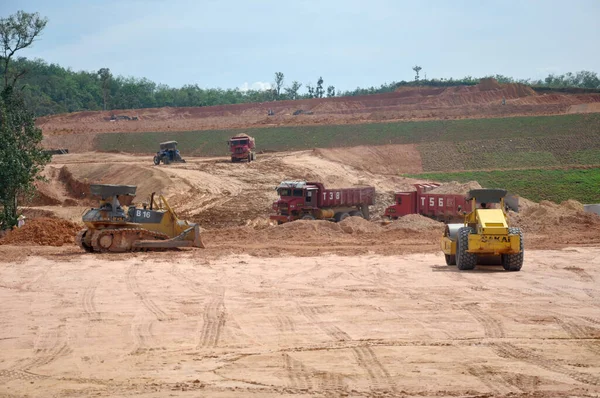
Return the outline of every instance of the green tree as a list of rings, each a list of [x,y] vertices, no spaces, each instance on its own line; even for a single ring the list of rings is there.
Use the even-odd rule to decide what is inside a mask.
[[[297,81],[293,81],[291,86],[284,89],[286,96],[290,99],[294,100],[298,99],[298,95],[299,90],[302,86],[302,84]]]
[[[112,79],[112,75],[109,68],[101,68],[97,73],[100,79],[102,91],[103,99],[103,110],[107,110],[107,103],[108,97],[110,90],[110,80]]]
[[[43,137],[40,129],[35,127],[35,119],[33,113],[27,109],[22,92],[17,92],[14,88],[18,78],[24,74],[25,70],[13,73],[11,78],[10,62],[16,52],[31,45],[36,37],[41,33],[47,22],[46,18],[40,18],[38,14],[30,14],[20,11],[15,15],[0,20],[0,44],[1,48],[4,79],[4,87],[0,95],[0,182],[0,203],[2,207],[2,213],[0,217],[0,225],[4,228],[10,228],[17,224],[18,198],[31,194],[34,189],[34,182],[38,177],[44,166],[49,160],[49,155],[43,153],[41,142]]]
[[[335,87],[333,86],[328,86],[327,89],[327,97],[334,97],[336,93],[335,92]]]
[[[27,13],[19,10],[17,13],[6,18],[0,18],[0,60],[2,64],[4,77],[4,88],[8,87],[10,84],[14,86],[18,78],[24,74],[27,70],[15,71],[10,70],[10,61],[17,51],[29,47],[37,36],[40,35],[47,23],[47,19],[40,17],[38,13]]]
[[[415,65],[412,69],[416,74],[415,81],[419,81],[419,73],[422,69],[422,67],[417,65]]]
[[[283,88],[284,78],[284,74],[281,72],[276,72],[275,75],[275,81],[274,83],[275,87],[276,97],[279,98],[281,91],[282,86]]]
[[[323,78],[321,77],[319,77],[316,88],[315,93],[315,97],[318,98],[322,98],[324,93],[323,82],[324,84]]]

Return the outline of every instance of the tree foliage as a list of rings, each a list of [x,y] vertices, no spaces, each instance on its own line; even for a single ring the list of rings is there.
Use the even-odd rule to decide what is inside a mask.
[[[0,228],[10,228],[17,224],[18,198],[30,194],[34,188],[33,184],[49,159],[49,155],[44,154],[41,143],[43,137],[40,129],[35,127],[35,119],[33,113],[27,109],[22,94],[14,88],[18,78],[25,74],[26,69],[15,68],[19,72],[13,72],[11,61],[16,52],[31,45],[36,37],[40,34],[47,22],[46,18],[42,18],[37,14],[31,14],[20,12],[7,18],[0,19],[0,38],[4,79],[4,87],[0,95],[0,202],[2,209],[0,216]]]
[[[17,13],[6,18],[0,18],[0,59],[2,66],[2,72],[4,76],[4,87],[11,85],[15,85],[18,78],[24,74],[26,70],[15,71],[10,69],[10,62],[17,51],[29,47],[47,24],[47,19],[42,17],[37,13],[27,13],[19,10]]]
[[[284,74],[281,72],[276,72],[275,75],[275,85],[276,97],[279,98],[284,81]]]

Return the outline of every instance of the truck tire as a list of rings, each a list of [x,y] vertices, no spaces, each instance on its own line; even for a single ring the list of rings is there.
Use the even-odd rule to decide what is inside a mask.
[[[249,153],[247,159],[247,160],[249,164],[252,160],[252,155],[253,154]]]
[[[313,215],[309,214],[304,214],[306,215],[303,215],[301,219],[304,220],[315,220],[315,217]]]
[[[502,254],[502,262],[503,268],[507,271],[520,271],[522,267],[524,259],[524,253],[523,236],[522,231],[518,228],[514,228],[510,227],[509,230],[509,235],[519,235],[520,239],[520,252],[515,254]]]
[[[455,266],[456,264],[456,255],[451,255],[445,254],[445,257],[446,265],[451,266]]]
[[[469,227],[463,227],[458,230],[457,244],[456,259],[456,265],[459,270],[471,270],[475,268],[477,261],[477,255],[472,253],[467,253],[468,247],[468,239],[473,229]]]
[[[335,213],[334,217],[335,221],[336,222],[340,222],[351,215],[347,214],[349,213],[343,212],[338,212],[340,213]]]
[[[256,159],[256,153],[253,152],[252,155],[252,160],[255,161]]]
[[[166,165],[170,164],[171,162],[171,161],[168,156],[165,156],[163,159],[163,163]]]
[[[159,165],[160,163],[160,157],[156,156],[155,155],[153,159],[154,165]]]
[[[364,216],[362,212],[363,211],[358,211],[353,211],[348,214],[351,216],[352,216],[364,218]]]

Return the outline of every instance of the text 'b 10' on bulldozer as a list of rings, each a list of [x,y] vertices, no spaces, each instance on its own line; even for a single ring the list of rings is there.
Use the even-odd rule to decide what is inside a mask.
[[[467,199],[471,201],[472,212],[465,213],[464,223],[458,224],[447,224],[441,242],[441,248],[445,255],[447,265],[457,265],[459,270],[472,270],[479,263],[501,263],[506,271],[518,271],[522,268],[524,256],[522,231],[518,228],[510,227],[506,211],[507,207],[505,200],[507,192],[501,189],[478,189],[470,191]]]
[[[103,185],[97,184],[90,187],[92,196],[100,200],[99,208],[92,208],[83,215],[83,221],[87,228],[78,233],[76,241],[80,247],[89,252],[123,252],[153,250],[183,247],[205,247],[201,241],[199,225],[179,219],[162,195],[157,198],[153,192],[148,209],[146,205],[141,208],[130,205],[135,195],[136,186],[116,185]],[[121,206],[128,206],[127,211]]]

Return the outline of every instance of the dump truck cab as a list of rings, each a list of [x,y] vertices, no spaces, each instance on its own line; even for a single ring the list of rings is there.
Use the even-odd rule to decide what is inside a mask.
[[[249,162],[256,160],[256,155],[254,151],[255,146],[255,142],[254,138],[244,134],[244,135],[235,136],[229,139],[227,143],[230,151],[231,157],[231,162],[239,162],[243,160],[247,160]]]
[[[506,203],[507,191],[503,189],[477,189],[470,191],[466,199],[471,202],[471,212],[464,212],[464,222],[460,224],[447,224],[441,240],[441,247],[448,265],[457,265],[460,270],[466,270],[473,269],[476,265],[479,257],[498,257],[505,269],[511,271],[517,271],[521,269],[523,262],[523,241],[522,234],[519,228],[510,227],[508,217],[506,212],[509,207]]]
[[[283,181],[276,188],[277,193],[280,198],[273,203],[273,209],[278,214],[270,218],[281,223],[301,218],[308,214],[312,214],[314,210],[318,208],[317,202],[318,198],[317,194],[319,188],[315,185],[310,185],[303,181]]]

